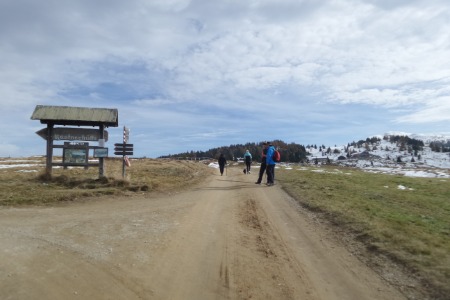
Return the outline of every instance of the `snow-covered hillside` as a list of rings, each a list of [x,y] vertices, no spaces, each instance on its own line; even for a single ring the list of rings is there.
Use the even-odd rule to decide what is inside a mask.
[[[380,139],[374,143],[365,143],[353,146],[350,145],[329,147],[306,148],[310,155],[308,159],[314,163],[326,163],[328,159],[332,162],[347,166],[362,168],[371,172],[377,172],[401,174],[409,176],[450,178],[450,152],[434,152],[430,150],[429,143],[437,141],[447,143],[450,139],[450,135],[440,134],[433,135],[417,134],[411,134],[396,132],[391,132],[376,137]],[[401,145],[389,141],[389,136],[407,136],[412,139],[419,140],[424,142],[423,150],[417,151],[411,151],[411,149],[401,149]]]

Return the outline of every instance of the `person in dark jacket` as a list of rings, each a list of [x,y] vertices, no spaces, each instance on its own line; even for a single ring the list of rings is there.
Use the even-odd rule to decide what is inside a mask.
[[[267,171],[267,185],[270,186],[274,185],[275,167],[275,161],[273,160],[273,156],[275,151],[275,147],[271,144],[269,144],[266,157]]]
[[[264,141],[263,146],[263,147],[261,159],[261,163],[258,180],[254,183],[257,184],[261,184],[264,173],[266,170],[266,165],[267,167],[266,160],[266,156],[268,147],[268,143]]]
[[[227,162],[223,154],[220,154],[218,161],[219,165],[219,167],[221,175],[222,177],[224,170],[225,166]]]

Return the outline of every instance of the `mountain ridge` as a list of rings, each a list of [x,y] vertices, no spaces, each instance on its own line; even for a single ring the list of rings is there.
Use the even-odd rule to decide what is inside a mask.
[[[408,176],[427,177],[450,178],[450,148],[446,147],[441,147],[441,152],[433,151],[430,145],[437,142],[446,142],[450,141],[450,136],[440,135],[434,135],[414,134],[408,135],[397,132],[391,132],[383,135],[376,136],[376,143],[373,138],[343,146],[337,146],[324,149],[307,148],[310,154],[310,158],[315,164],[330,163],[335,163],[344,166],[354,167],[377,173],[403,174]],[[416,142],[419,140],[423,142],[423,146]],[[396,137],[406,137],[399,139]]]

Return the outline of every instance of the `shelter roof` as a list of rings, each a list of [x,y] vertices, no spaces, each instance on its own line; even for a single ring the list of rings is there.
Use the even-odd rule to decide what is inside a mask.
[[[87,126],[96,126],[103,125],[109,127],[118,127],[118,109],[98,108],[75,107],[63,106],[55,106],[37,105],[31,117],[32,120],[40,120],[41,123],[46,124],[66,125]]]

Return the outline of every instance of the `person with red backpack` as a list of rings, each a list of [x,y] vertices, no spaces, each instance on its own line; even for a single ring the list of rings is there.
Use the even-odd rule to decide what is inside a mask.
[[[266,158],[267,170],[266,169],[267,177],[267,185],[270,186],[274,185],[275,167],[274,154],[276,150],[272,143],[269,143],[269,146],[267,150]]]

